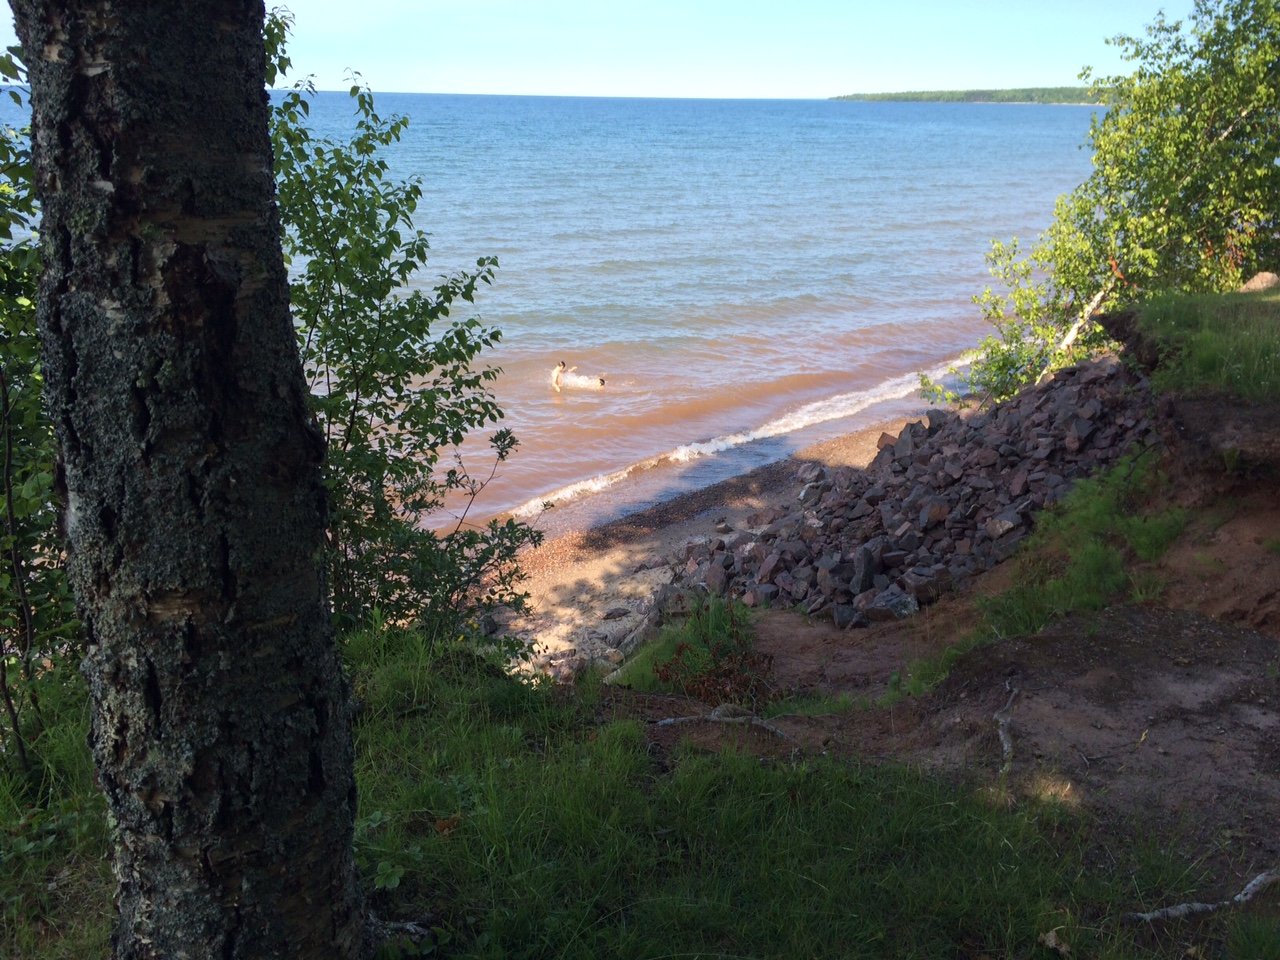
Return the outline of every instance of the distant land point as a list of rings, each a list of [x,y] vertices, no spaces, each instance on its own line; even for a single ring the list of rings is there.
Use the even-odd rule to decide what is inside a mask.
[[[928,91],[914,91],[890,93],[866,93],[848,94],[831,98],[835,100],[862,101],[993,103],[1091,104],[1100,103],[1099,97],[1089,95],[1091,88],[1083,86],[1073,87],[1049,87]]]

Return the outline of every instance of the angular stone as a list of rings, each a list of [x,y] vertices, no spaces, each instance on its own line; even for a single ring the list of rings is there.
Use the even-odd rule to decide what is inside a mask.
[[[1267,271],[1260,271],[1239,288],[1241,292],[1259,292],[1275,288],[1280,285],[1280,278],[1274,273]]]
[[[936,496],[927,499],[921,509],[919,524],[921,528],[927,530],[942,523],[950,513],[951,505],[945,497]]]
[[[710,539],[706,537],[698,537],[690,540],[685,544],[683,554],[683,559],[706,559],[710,554],[711,550],[710,543]]]
[[[1077,417],[1084,420],[1089,421],[1095,420],[1101,412],[1101,406],[1099,402],[1096,398],[1090,398],[1089,400],[1077,407],[1075,412]]]
[[[884,570],[890,570],[901,566],[905,561],[908,555],[908,550],[896,548],[884,551],[881,557],[881,568]]]
[[[712,564],[707,570],[704,581],[709,592],[717,596],[722,595],[726,592],[730,577],[729,573],[722,565]]]
[[[892,530],[900,524],[900,514],[894,502],[886,500],[879,504],[879,513],[882,526],[887,530]]]
[[[894,584],[879,593],[866,608],[865,613],[870,621],[879,622],[905,618],[918,612],[919,604],[915,598]]]
[[[816,503],[825,491],[822,482],[812,482],[805,485],[801,490],[798,496],[799,501],[803,504],[808,505]]]
[[[934,409],[929,409],[925,414],[927,425],[927,435],[933,437],[947,425],[951,419],[952,415],[944,410]]]
[[[761,564],[757,573],[758,580],[762,583],[772,583],[777,575],[783,571],[781,553],[775,551],[767,556]]]
[[[869,624],[868,618],[856,606],[849,604],[837,604],[832,607],[832,619],[835,626],[839,629],[847,629],[855,627],[863,627]]]
[[[893,455],[896,460],[903,461],[909,459],[916,450],[916,444],[909,428],[903,430],[893,447]]]
[[[778,543],[777,548],[784,556],[790,557],[793,563],[797,561],[801,558],[807,557],[809,553],[808,548],[803,540],[791,539]]]
[[[798,480],[803,483],[809,483],[826,479],[826,472],[821,465],[811,462],[800,465],[795,474]]]
[[[907,592],[922,605],[934,602],[944,593],[953,588],[952,575],[946,566],[932,568],[926,571],[911,571],[903,575],[903,584]]]
[[[823,592],[830,595],[839,589],[850,589],[850,582],[855,573],[855,564],[848,562],[842,562],[827,570],[818,570],[816,586]]]
[[[788,514],[770,523],[764,530],[764,535],[776,538],[789,539],[797,533],[803,520],[799,515]]]
[[[633,612],[630,608],[623,606],[615,606],[605,611],[602,618],[607,621],[618,619],[628,616]]]
[[[1000,457],[997,450],[991,447],[983,447],[974,453],[970,459],[971,464],[977,467],[987,467],[995,465]]]
[[[761,528],[766,527],[784,516],[785,512],[776,508],[768,508],[754,512],[748,516],[747,521],[748,526],[754,528]]]
[[[998,539],[1021,525],[1020,517],[1015,513],[1007,511],[987,520],[983,529],[992,540]]]
[[[871,588],[875,575],[880,572],[880,561],[873,550],[864,545],[856,550],[849,579],[849,590],[854,594],[859,594]]]
[[[1027,531],[1023,529],[1018,529],[1010,532],[1001,538],[992,545],[992,558],[998,562],[1002,562],[1013,555],[1018,545],[1027,536]]]

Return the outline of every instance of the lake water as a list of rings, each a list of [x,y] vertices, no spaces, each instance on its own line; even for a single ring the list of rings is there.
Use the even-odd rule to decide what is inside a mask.
[[[968,298],[987,283],[983,257],[992,238],[1032,237],[1048,224],[1054,199],[1088,176],[1088,108],[1066,106],[379,95],[379,109],[408,115],[412,122],[393,160],[395,172],[423,177],[422,225],[433,234],[432,275],[468,265],[482,254],[500,257],[499,282],[476,303],[480,317],[503,330],[504,343],[489,359],[504,369],[495,391],[521,446],[473,510],[484,514],[531,508],[546,497],[560,504],[540,522],[551,528],[602,519],[785,455],[799,446],[874,422],[911,404],[918,370],[937,370],[977,343],[986,327]],[[607,382],[602,391],[552,391],[549,372],[559,359]],[[327,130],[349,113],[343,96],[323,95],[312,116]]]
[[[1054,199],[1087,176],[1087,107],[1023,105],[612,99],[377,94],[378,110],[412,118],[404,140],[390,155],[394,174],[424,179],[420,226],[431,232],[434,256],[422,283],[491,254],[501,259],[497,283],[478,298],[475,312],[505,338],[487,360],[503,369],[495,392],[521,445],[471,511],[472,517],[532,509],[545,498],[560,504],[539,523],[551,530],[598,521],[780,457],[810,442],[863,426],[912,406],[917,371],[937,371],[980,340],[986,327],[969,300],[987,281],[983,258],[991,238],[1032,237],[1048,224]],[[352,122],[345,94],[319,94],[311,115],[318,132],[341,134]],[[559,360],[607,383],[600,391],[552,391],[549,372]]]

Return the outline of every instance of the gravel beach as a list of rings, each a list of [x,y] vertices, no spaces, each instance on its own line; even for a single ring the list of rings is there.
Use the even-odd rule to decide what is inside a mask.
[[[688,540],[717,533],[717,527],[749,528],[753,514],[774,507],[792,504],[801,486],[794,475],[801,464],[865,467],[877,453],[877,442],[883,432],[896,435],[908,420],[897,419],[816,444],[782,460],[603,525],[561,535],[524,554],[521,563],[529,578],[524,585],[530,597],[530,612],[508,624],[508,629],[536,643],[536,664],[554,675],[573,673],[585,664],[609,665],[622,659],[618,648],[640,623],[655,592],[672,579],[672,563]]]

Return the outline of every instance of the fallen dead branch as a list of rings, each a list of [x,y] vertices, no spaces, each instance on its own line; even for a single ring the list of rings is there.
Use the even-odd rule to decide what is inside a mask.
[[[1121,918],[1128,922],[1151,922],[1175,919],[1180,919],[1246,903],[1268,886],[1280,879],[1280,869],[1271,869],[1260,874],[1252,880],[1236,895],[1229,899],[1214,903],[1194,902],[1185,903],[1145,913],[1128,913]]]
[[[1018,688],[1012,685],[1012,681],[1007,680],[1005,685],[1010,694],[1003,708],[993,715],[993,719],[997,724],[997,730],[1001,745],[1003,762],[999,772],[1003,774],[1007,772],[1011,766],[1013,758],[1013,744],[1009,726],[1011,722],[1011,709],[1019,692]]]
[[[774,724],[749,712],[744,708],[731,704],[723,704],[714,708],[708,713],[682,717],[667,718],[653,722],[657,726],[670,726],[683,723],[706,722],[755,726],[783,739],[794,740],[791,736]]]

